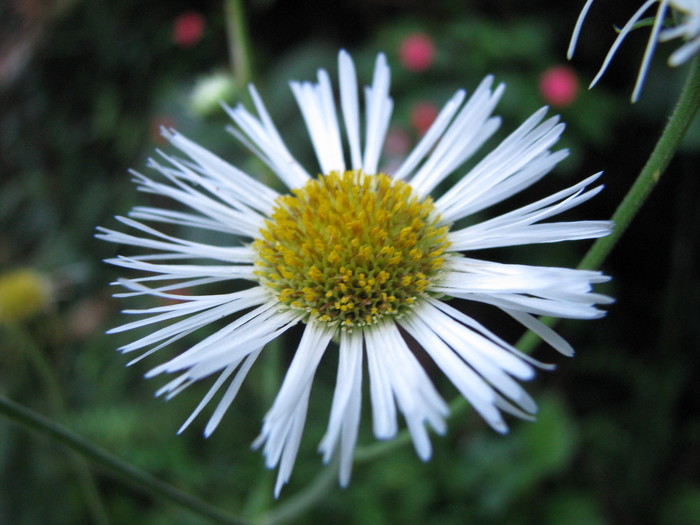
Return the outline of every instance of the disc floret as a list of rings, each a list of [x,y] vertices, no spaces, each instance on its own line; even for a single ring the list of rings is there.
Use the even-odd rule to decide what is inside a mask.
[[[256,272],[262,283],[273,290],[280,302],[287,307],[305,311],[317,320],[346,328],[373,324],[388,316],[398,316],[406,312],[438,277],[445,262],[444,253],[450,244],[446,237],[450,225],[442,225],[431,198],[417,197],[409,185],[383,174],[371,175],[356,171],[334,172],[310,181],[290,195],[279,197],[271,214],[253,245],[257,253]]]

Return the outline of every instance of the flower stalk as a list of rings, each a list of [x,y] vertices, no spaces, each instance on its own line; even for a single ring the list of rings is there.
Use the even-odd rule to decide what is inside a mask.
[[[140,487],[153,496],[167,500],[215,523],[230,525],[251,525],[249,521],[226,513],[200,499],[182,491],[102,449],[85,438],[74,433],[68,429],[26,407],[0,396],[0,413],[14,423],[39,433],[68,448],[89,460],[104,467],[118,475],[131,486]]]
[[[252,70],[251,63],[250,42],[246,25],[243,2],[242,0],[226,0],[225,5],[225,20],[231,66],[237,93],[241,94],[245,93],[245,89],[252,79]]]
[[[51,411],[56,417],[62,417],[66,412],[66,406],[60,383],[56,374],[44,351],[26,331],[19,325],[11,325],[6,327],[18,346],[23,348],[45,392],[45,396]],[[89,464],[84,458],[76,455],[71,455],[68,459],[84,498],[92,520],[97,525],[110,525],[110,521],[100,492]]]
[[[338,461],[334,460],[332,464],[321,472],[309,485],[272,511],[262,516],[260,520],[261,525],[280,525],[284,523],[292,523],[306,511],[312,508],[322,499],[326,496],[333,486],[338,474]]]

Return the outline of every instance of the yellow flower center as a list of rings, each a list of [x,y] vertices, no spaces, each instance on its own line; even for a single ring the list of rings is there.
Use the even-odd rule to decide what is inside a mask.
[[[344,329],[372,324],[387,316],[398,316],[410,309],[417,299],[438,276],[444,262],[443,254],[450,244],[447,239],[448,225],[441,225],[432,200],[414,195],[411,187],[384,174],[367,175],[359,171],[347,171],[342,174],[334,172],[309,182],[289,195],[278,197],[270,219],[266,222],[253,246],[257,253],[256,272],[262,284],[273,290],[281,303],[290,308],[306,311],[313,318],[332,325],[340,324]]]

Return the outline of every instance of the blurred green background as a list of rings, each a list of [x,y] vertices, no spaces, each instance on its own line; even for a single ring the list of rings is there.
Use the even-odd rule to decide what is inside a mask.
[[[41,309],[18,320],[0,319],[0,393],[53,418],[124,459],[228,511],[251,516],[284,503],[325,470],[315,449],[325,428],[336,373],[331,351],[316,379],[307,426],[293,477],[277,503],[271,499],[273,474],[264,468],[261,454],[250,449],[299,333],[293,333],[253,373],[214,436],[202,438],[204,416],[180,437],[174,434],[209,386],[197,385],[167,403],[152,394],[167,378],[145,381],[141,375],[165,358],[162,354],[126,369],[127,358],[114,350],[134,337],[131,333],[107,336],[104,331],[123,322],[118,309],[136,304],[116,302],[108,285],[121,272],[100,262],[121,250],[93,239],[95,225],[115,227],[114,216],[150,199],[136,192],[127,169],[141,169],[155,148],[167,148],[157,129],[170,125],[246,170],[261,173],[260,166],[225,131],[226,117],[202,86],[213,74],[231,78],[223,3],[176,0],[3,0],[0,7],[0,276],[30,269],[47,287]],[[349,489],[332,486],[319,505],[297,517],[294,523],[572,524],[700,524],[700,372],[699,175],[700,130],[696,122],[679,154],[603,269],[615,278],[603,291],[617,298],[602,321],[562,323],[560,330],[578,350],[575,359],[565,359],[549,348],[538,348],[534,356],[559,366],[554,373],[542,372],[528,388],[542,404],[537,423],[514,421],[507,437],[494,434],[472,411],[451,419],[448,435],[434,438],[433,461],[421,464],[409,445],[356,466]],[[640,101],[631,106],[629,98],[648,33],[643,30],[629,37],[597,88],[586,90],[615,36],[613,24],[622,25],[638,6],[637,1],[596,2],[587,20],[573,62],[566,64],[565,51],[582,2],[362,0],[354,2],[258,0],[245,3],[251,45],[253,78],[290,148],[310,167],[316,165],[287,81],[311,79],[319,66],[335,73],[337,50],[350,50],[363,83],[369,82],[375,53],[385,51],[392,67],[392,93],[395,103],[390,154],[398,157],[419,138],[422,119],[460,87],[471,91],[487,73],[508,86],[497,112],[504,117],[500,138],[549,100],[541,85],[542,75],[553,67],[568,66],[581,85],[575,99],[555,109],[568,124],[562,144],[572,152],[550,177],[516,201],[525,203],[604,169],[605,192],[568,217],[607,219],[645,162],[672,107],[687,69],[669,70],[664,61],[676,43],[659,47]],[[130,487],[98,467],[91,471],[101,503],[89,505],[87,468],[63,448],[0,419],[0,524],[61,524],[87,523],[202,524],[203,519]],[[478,256],[533,264],[576,265],[588,244],[568,244],[496,250]],[[435,47],[435,57],[423,71],[407,69],[399,56],[402,42],[414,34],[426,35]],[[508,340],[517,341],[521,329],[482,308],[470,312]],[[246,97],[235,86],[213,89],[232,104]],[[457,394],[438,373],[434,376],[447,400]],[[370,444],[369,411],[365,408],[361,444]]]

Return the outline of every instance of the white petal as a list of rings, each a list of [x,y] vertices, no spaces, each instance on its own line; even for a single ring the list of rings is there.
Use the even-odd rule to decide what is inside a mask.
[[[164,372],[170,373],[188,369],[191,376],[203,377],[224,367],[231,361],[248,354],[276,337],[298,321],[298,317],[290,312],[279,312],[275,303],[267,303],[241,316],[169,361],[152,369],[146,376],[151,377]]]
[[[310,179],[310,175],[301,166],[291,154],[282,140],[259,95],[253,86],[249,86],[249,90],[260,119],[256,118],[241,105],[234,108],[225,107],[226,111],[238,126],[238,130],[230,129],[235,135],[253,150],[278,176],[290,189],[302,186]],[[246,141],[246,136],[250,142]]]
[[[655,48],[658,38],[665,16],[668,0],[660,0],[659,5],[645,51],[631,98],[632,103],[637,101],[647,73]]]
[[[105,262],[118,266],[134,270],[138,270],[160,274],[152,277],[152,280],[162,280],[183,278],[204,277],[218,277],[226,279],[240,279],[255,280],[254,265],[187,265],[155,264],[129,257],[120,256],[112,259],[106,259]]]
[[[243,359],[241,359],[228,366],[219,376],[213,385],[178,431],[178,434],[182,433],[191,423],[194,419],[209,402],[220,388],[235,370]],[[155,394],[159,395],[173,388],[178,383],[174,382],[171,382],[166,389],[161,389]],[[186,380],[187,376],[184,373],[179,379]],[[194,383],[193,380],[190,384]]]
[[[601,237],[610,233],[613,225],[611,221],[584,221],[535,224],[540,221],[573,208],[595,196],[603,188],[600,186],[583,193],[584,186],[597,179],[597,174],[571,187],[531,204],[486,221],[449,233],[449,239],[452,244],[450,248],[457,251],[536,243],[555,242]],[[555,201],[564,198],[559,202]]]
[[[425,461],[431,456],[431,447],[425,424],[430,424],[437,433],[443,433],[446,427],[444,419],[449,413],[448,407],[437,392],[423,369],[407,346],[393,322],[388,322],[365,330],[368,361],[375,360],[378,366],[370,367],[370,380],[373,374],[382,376],[373,379],[385,384],[381,393],[382,399],[376,404],[372,391],[373,410],[384,410],[385,414],[373,414],[376,422],[384,423],[385,428],[375,424],[375,432],[378,438],[390,438],[395,434],[395,419],[392,399],[387,400],[385,396],[389,394],[395,399],[405,419],[417,453]]]
[[[363,162],[363,171],[368,174],[376,174],[379,160],[393,106],[393,102],[389,96],[390,74],[385,55],[380,53],[376,60],[372,87],[366,88],[366,111],[367,115],[366,134],[366,139]]]
[[[403,318],[400,323],[416,341],[421,345],[460,392],[472,405],[479,414],[496,430],[500,432],[507,432],[507,427],[501,416],[499,411],[494,405],[496,397],[492,388],[480,377],[439,338],[430,326],[431,317],[415,315]]]
[[[568,342],[549,327],[536,318],[524,312],[504,308],[503,310],[530,330],[539,336],[543,340],[565,356],[570,357],[574,355],[574,349]]]
[[[323,462],[329,462],[339,441],[340,443],[340,469],[339,476],[341,485],[346,486],[349,481],[360,420],[362,372],[362,333],[356,331],[351,334],[341,331],[338,370],[335,389],[327,431],[320,444],[319,449],[323,454]]]
[[[574,51],[583,22],[594,0],[587,0],[576,22],[575,26],[569,45],[567,52],[567,58],[570,59],[573,57]]]
[[[568,156],[568,150],[559,150],[553,153],[546,152],[534,159],[520,170],[491,188],[487,193],[481,195],[477,202],[475,200],[472,206],[463,207],[459,216],[455,220],[471,215],[476,207],[483,210],[512,196],[528,188],[540,180],[552,170],[557,163]]]
[[[593,306],[597,304],[607,304],[612,301],[609,297],[591,292],[592,284],[603,282],[609,279],[601,273],[584,270],[520,265],[507,265],[473,259],[453,257],[448,264],[454,273],[446,272],[444,281],[435,285],[431,290],[451,296],[491,304],[499,307],[541,315],[550,315],[558,317],[590,319],[601,317],[604,313]]]
[[[397,433],[396,409],[392,395],[391,385],[385,367],[385,363],[380,359],[383,348],[377,348],[370,337],[366,337],[367,351],[367,357],[370,385],[370,397],[372,409],[373,427],[374,435],[379,439],[390,439]]]
[[[105,228],[97,228],[101,233],[96,235],[97,238],[111,242],[149,248],[183,254],[198,258],[210,258],[235,263],[252,263],[256,256],[250,247],[223,247],[190,241],[167,235],[134,220],[117,216],[117,220],[128,226],[132,227],[152,236],[167,240],[163,241],[133,236]]]
[[[572,303],[537,297],[531,297],[515,294],[501,294],[495,295],[462,293],[464,292],[453,292],[452,296],[493,305],[503,309],[510,309],[518,311],[522,311],[533,314],[576,319],[596,319],[604,316],[605,312],[597,309],[590,305]],[[446,288],[445,293],[449,293]]]
[[[210,436],[219,424],[224,414],[234,399],[239,390],[242,383],[250,369],[262,350],[262,348],[249,354],[226,391],[207,424],[204,431],[205,438]]]
[[[316,369],[336,329],[312,322],[307,325],[299,345],[286,374],[282,385],[271,408],[265,417],[261,434],[255,441],[253,446],[257,448],[264,443],[263,455],[265,455],[267,468],[273,468],[279,464],[279,472],[275,490],[277,496],[282,485],[288,481],[296,456],[305,420],[309,394]]]
[[[262,217],[239,204],[233,207],[230,199],[225,203],[199,191],[192,186],[189,178],[181,177],[181,172],[163,166],[151,159],[148,166],[157,170],[168,179],[169,184],[159,183],[137,172],[132,172],[138,185],[137,190],[145,192],[166,196],[181,203],[199,213],[204,217],[224,225],[220,230],[230,232],[249,237],[256,235],[262,223]]]
[[[632,31],[633,27],[650,7],[659,0],[647,0],[634,14],[620,31],[616,39],[607,54],[599,71],[589,86],[593,87],[603,75],[619,46],[627,35]],[[639,74],[633,95],[633,101],[636,101],[637,96],[645,75],[651,53],[655,44],[655,34],[659,30],[653,30],[652,35],[654,38],[649,40],[642,67]],[[661,0],[660,10],[664,6],[667,0]]]
[[[150,324],[162,322],[183,316],[188,316],[198,312],[204,310],[220,305],[225,301],[218,299],[212,300],[199,300],[176,304],[165,307],[156,307],[168,309],[162,313],[116,327],[105,332],[109,334],[117,333],[142,327]],[[144,313],[156,313],[152,310],[145,310]],[[142,313],[133,311],[125,311],[122,313]]]
[[[477,212],[495,203],[491,196],[493,191],[499,192],[498,187],[512,177],[520,177],[519,184],[527,186],[528,182],[522,180],[521,172],[526,171],[531,179],[542,178],[541,170],[532,170],[530,166],[532,162],[537,162],[541,157],[550,155],[549,149],[558,139],[564,128],[563,124],[558,124],[557,116],[541,122],[546,112],[546,107],[536,112],[483,159],[437,201],[436,206],[445,222],[451,222]]]
[[[495,348],[500,349],[516,356],[533,366],[545,370],[554,370],[557,366],[550,364],[543,363],[522,352],[490,331],[470,317],[446,303],[440,300],[428,296],[425,300],[431,305],[495,343]],[[532,375],[517,376],[523,379],[531,379]]]
[[[514,355],[494,349],[492,342],[477,334],[445,315],[438,312],[426,304],[420,311],[430,312],[431,329],[453,349],[460,357],[493,386],[528,412],[533,412],[535,408],[534,403],[520,385],[511,378],[510,374],[529,379],[533,374],[531,367]]]
[[[350,149],[351,163],[351,169],[357,170],[362,168],[362,160],[360,140],[359,104],[358,95],[357,80],[354,65],[350,56],[344,49],[339,54],[339,70],[341,105]]]
[[[292,82],[291,87],[303,115],[322,173],[327,174],[333,171],[343,172],[345,168],[343,157],[342,146],[336,112],[330,80],[326,71],[320,70],[318,74],[318,84]]]
[[[465,90],[459,90],[455,94],[442,109],[431,126],[410,154],[394,174],[393,177],[398,180],[412,176],[414,168],[418,165],[429,152],[447,128],[452,118],[459,108],[466,95]]]
[[[278,195],[274,190],[256,180],[181,134],[171,130],[166,136],[172,144],[184,152],[196,163],[200,171],[219,186],[226,189],[239,200],[252,208],[256,209],[265,214],[269,214],[272,208],[272,204]]]
[[[160,329],[121,348],[121,352],[130,352],[162,341],[169,338],[194,331],[215,321],[256,305],[267,297],[256,291],[252,292],[248,291],[231,295],[226,301],[207,309],[202,312]],[[139,325],[129,324],[122,329],[131,329]],[[206,307],[211,306],[208,301]]]
[[[471,156],[496,130],[500,124],[500,119],[493,119],[489,118],[505,88],[502,83],[492,94],[490,88],[493,78],[487,76],[481,83],[434,149],[429,158],[411,180],[411,184],[419,194],[423,195],[429,193],[448,175]]]
[[[189,295],[181,292],[184,290],[191,290],[198,286],[221,282],[229,280],[227,277],[210,277],[185,279],[172,283],[155,287],[148,287],[141,283],[147,282],[162,281],[161,276],[157,275],[147,277],[128,279],[121,278],[110,284],[121,286],[132,291],[128,292],[116,293],[112,296],[121,298],[148,295],[165,299],[170,299],[178,301],[192,301],[201,298],[205,299],[228,294],[203,295]]]
[[[203,229],[219,232],[228,233],[235,233],[239,230],[234,226],[227,224],[223,224],[207,217],[197,215],[190,213],[145,206],[135,206],[129,213],[129,217],[156,222],[171,224],[175,224],[188,227]]]
[[[694,40],[686,43],[671,54],[668,61],[670,66],[679,66],[689,60],[692,56],[700,51],[700,36],[696,36]]]

